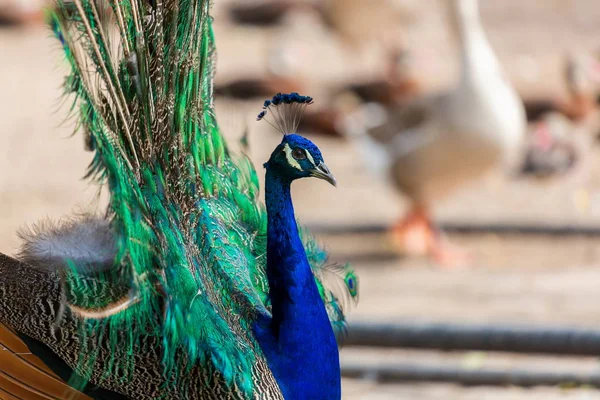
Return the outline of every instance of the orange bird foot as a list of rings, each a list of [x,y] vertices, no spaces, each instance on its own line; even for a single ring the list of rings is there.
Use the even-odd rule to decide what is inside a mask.
[[[448,240],[431,221],[427,212],[421,209],[414,209],[410,213],[391,228],[390,233],[391,240],[396,250],[401,254],[413,257],[418,257],[425,256],[431,259],[439,266],[445,268],[452,268],[463,267],[469,264],[471,260],[469,253],[465,250],[451,244]]]

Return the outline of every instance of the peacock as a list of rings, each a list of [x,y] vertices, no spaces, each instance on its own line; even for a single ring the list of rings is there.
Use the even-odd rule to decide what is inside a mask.
[[[59,222],[44,222],[21,233],[24,241],[18,261],[0,254],[0,348],[0,398],[147,399],[330,399],[341,398],[339,360],[336,337],[345,331],[344,310],[358,298],[358,278],[350,266],[329,263],[327,254],[296,221],[290,193],[291,182],[311,176],[336,184],[316,144],[294,133],[304,110],[313,99],[296,93],[276,95],[265,102],[258,119],[268,121],[284,135],[266,164],[265,206],[260,201],[257,174],[247,155],[231,153],[219,129],[213,106],[214,40],[209,0],[127,0],[123,1],[59,0],[48,13],[49,24],[62,49],[70,71],[64,82],[66,98],[72,101],[71,111],[95,156],[85,176],[109,189],[108,209],[71,217]]]

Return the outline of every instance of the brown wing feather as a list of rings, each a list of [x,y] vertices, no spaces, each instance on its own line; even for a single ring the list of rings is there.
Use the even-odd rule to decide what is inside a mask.
[[[89,397],[73,389],[60,379],[37,357],[31,353],[26,345],[19,339],[17,335],[4,325],[0,324],[0,391],[0,398],[5,399],[19,398],[28,400],[47,399],[92,400]]]
[[[4,388],[2,379],[0,379],[0,400],[24,400],[24,399],[11,394],[7,391],[1,388]]]
[[[417,127],[422,124],[430,117],[431,111],[430,107],[425,101],[412,101],[405,103],[398,104],[386,108],[388,120],[379,126],[369,129],[368,133],[373,139],[381,143],[386,144],[391,143],[395,136],[409,130]]]

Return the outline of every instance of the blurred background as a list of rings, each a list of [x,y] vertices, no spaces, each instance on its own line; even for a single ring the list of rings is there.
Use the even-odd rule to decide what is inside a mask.
[[[218,121],[235,150],[247,129],[250,154],[259,170],[281,136],[267,124],[254,122],[264,100],[277,92],[295,91],[314,97],[300,129],[318,144],[338,182],[337,190],[316,181],[298,182],[293,189],[298,218],[313,229],[336,261],[351,262],[360,276],[360,303],[350,311],[349,322],[424,322],[520,324],[539,326],[596,327],[600,324],[600,122],[597,107],[600,90],[600,6],[595,0],[480,0],[480,22],[469,6],[470,0],[216,0],[213,9],[218,52],[215,86]],[[0,0],[0,251],[13,256],[19,247],[18,228],[47,217],[55,218],[101,206],[106,199],[82,177],[91,158],[80,135],[72,136],[73,127],[59,89],[65,69],[58,47],[41,21],[44,1]],[[600,374],[598,357],[554,357],[514,355],[503,353],[398,350],[346,347],[341,351],[342,361],[370,365],[398,362],[452,367],[460,371],[485,370],[551,370]],[[600,399],[599,393],[588,387],[464,387],[449,383],[381,383],[367,373],[363,379],[343,379],[344,399]],[[475,138],[480,130],[503,144],[483,151],[478,140],[469,141],[470,150],[439,139],[435,130],[445,126],[468,127]],[[433,129],[432,153],[418,153],[422,145],[399,144],[401,151],[380,151],[393,145],[377,135],[403,137],[417,125],[422,133]],[[426,183],[435,181],[451,188],[425,196]],[[501,67],[496,76],[477,73],[495,69],[488,55],[495,54]],[[522,121],[524,130],[502,128],[503,120]],[[477,151],[485,152],[488,164],[467,161]],[[519,95],[518,103],[502,96],[510,87]],[[482,115],[474,104],[488,104],[488,114]],[[475,100],[452,95],[470,90]],[[430,154],[455,154],[443,162]]]

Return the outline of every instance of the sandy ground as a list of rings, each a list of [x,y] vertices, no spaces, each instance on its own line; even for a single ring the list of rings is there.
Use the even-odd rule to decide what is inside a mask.
[[[335,260],[352,260],[361,278],[361,301],[350,315],[350,324],[354,320],[423,320],[482,323],[524,323],[593,326],[600,324],[600,290],[600,249],[598,239],[581,237],[555,237],[489,234],[476,236],[453,235],[451,239],[474,253],[473,268],[451,271],[434,268],[425,261],[378,256],[392,251],[383,235],[322,235]],[[84,151],[81,136],[71,137],[71,122],[65,122],[66,107],[60,103],[60,87],[63,70],[58,49],[45,29],[0,29],[0,251],[13,255],[18,247],[17,229],[46,217],[57,218],[76,211],[93,209],[97,202],[97,188],[81,178],[92,155]],[[571,47],[600,48],[600,8],[591,1],[487,1],[483,2],[483,18],[491,40],[510,75],[523,91],[561,90],[555,79],[561,54]],[[445,220],[477,223],[501,221],[598,225],[600,221],[599,148],[588,151],[580,169],[569,175],[543,184],[511,178],[501,170],[442,201],[436,209],[436,215]],[[391,224],[405,208],[404,200],[383,183],[368,174],[358,154],[350,144],[315,137],[340,184],[337,190],[315,181],[298,182],[293,191],[300,219],[307,224],[330,225],[372,223]],[[367,380],[344,380],[344,399],[600,399],[600,393],[590,389],[533,388],[463,388],[446,384],[381,385]],[[249,28],[234,28],[224,23],[218,25],[220,80],[239,73],[239,57],[246,57],[244,71],[261,71],[265,64],[260,50],[269,43],[265,34]],[[342,359],[372,362],[412,361],[463,365],[473,354],[444,354],[403,351],[385,352],[343,349]],[[481,365],[506,368],[520,366],[535,368],[540,366],[591,371],[600,369],[597,359],[532,358],[485,354]],[[422,1],[423,11],[408,33],[409,41],[431,44],[432,51],[443,50],[447,39],[434,1]],[[218,101],[218,113],[222,127],[233,140],[239,136],[261,104]],[[340,65],[353,65],[345,51],[331,52],[330,63],[310,64],[304,74],[315,78],[310,83],[317,88],[332,79]],[[276,133],[252,124],[251,129],[252,154],[257,166],[265,160],[278,139]],[[454,67],[435,64],[443,83]],[[344,79],[359,73],[359,67],[349,67]],[[271,31],[270,36],[283,40],[287,36]],[[307,44],[318,35],[306,35]],[[216,10],[217,23],[224,12]],[[413,7],[419,2],[403,1]]]

